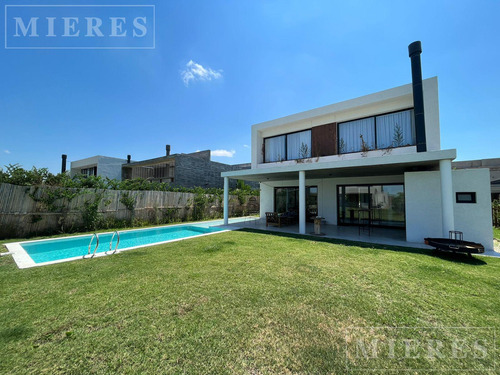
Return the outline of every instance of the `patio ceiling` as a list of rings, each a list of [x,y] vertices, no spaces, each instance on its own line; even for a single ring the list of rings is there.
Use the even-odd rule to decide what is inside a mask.
[[[409,171],[432,170],[439,170],[439,161],[445,159],[453,160],[456,156],[456,150],[442,150],[422,153],[398,155],[388,155],[377,157],[368,157],[359,159],[331,161],[327,162],[306,162],[289,164],[270,167],[263,167],[252,169],[227,172],[222,172],[222,177],[228,177],[234,179],[239,179],[249,181],[258,181],[262,182],[269,181],[298,180],[298,172],[302,170],[306,172],[306,179],[315,179],[341,177],[377,176],[386,175],[399,175]]]

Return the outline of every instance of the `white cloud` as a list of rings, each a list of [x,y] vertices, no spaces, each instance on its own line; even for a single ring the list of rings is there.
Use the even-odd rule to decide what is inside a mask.
[[[188,86],[191,81],[195,82],[196,81],[209,81],[217,79],[222,78],[222,70],[217,71],[213,70],[209,67],[204,67],[200,64],[194,62],[194,61],[190,60],[186,65],[185,69],[181,71],[181,77],[185,85]]]
[[[4,153],[9,154],[11,154],[11,151],[7,150],[4,150]]]
[[[215,150],[211,151],[211,156],[222,157],[233,157],[236,152],[235,150],[230,150],[232,151],[221,149],[217,149],[219,150]]]
[[[246,144],[244,144],[243,147],[246,148],[250,148],[250,146]]]

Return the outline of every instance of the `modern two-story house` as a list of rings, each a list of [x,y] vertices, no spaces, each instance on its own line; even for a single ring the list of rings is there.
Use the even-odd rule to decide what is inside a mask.
[[[425,237],[448,237],[450,231],[462,231],[465,240],[482,243],[486,249],[493,249],[489,169],[452,170],[451,161],[456,158],[456,149],[441,150],[437,76],[422,81],[420,64],[421,42],[414,42],[409,47],[412,63],[413,83],[251,126],[252,162],[250,170],[223,172],[226,201],[229,178],[260,182],[261,191],[261,218],[266,212],[297,213],[299,233],[306,234],[306,221],[312,216],[322,216],[329,225],[350,226],[368,222],[373,227],[398,228],[405,233],[406,242],[423,243]],[[228,214],[226,209],[224,217],[227,224]]]

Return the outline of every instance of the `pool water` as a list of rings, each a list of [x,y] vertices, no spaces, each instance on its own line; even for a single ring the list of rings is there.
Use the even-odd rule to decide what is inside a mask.
[[[71,258],[87,256],[90,241],[93,235],[80,236],[58,239],[19,243],[36,264]],[[187,238],[220,231],[225,229],[213,227],[188,225],[181,225],[177,226],[154,228],[119,232],[120,238],[118,250],[158,243],[173,240]],[[110,242],[114,233],[103,233],[99,235],[99,245],[96,251],[96,254],[105,252],[110,250]],[[115,234],[111,248],[113,252],[117,242],[117,237]],[[96,239],[94,238],[90,250],[92,254],[96,244]]]

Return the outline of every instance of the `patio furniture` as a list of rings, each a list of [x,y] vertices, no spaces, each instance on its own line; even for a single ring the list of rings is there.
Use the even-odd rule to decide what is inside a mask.
[[[298,213],[295,211],[290,211],[280,214],[278,214],[281,220],[284,225],[289,225],[296,224],[298,221]]]
[[[325,234],[321,232],[321,224],[324,219],[323,217],[316,216],[314,219],[314,234],[317,235],[323,235]]]
[[[369,209],[359,209],[358,212],[358,235],[361,235],[361,231],[365,231],[366,229],[368,232],[369,237],[371,233],[371,210]]]
[[[276,212],[267,212],[265,213],[266,217],[266,227],[270,225],[273,225],[280,226],[278,215]]]
[[[283,225],[290,225],[296,223],[297,219],[297,215],[295,213],[291,212],[282,213],[272,212],[266,212],[266,227],[270,225],[272,225],[280,227]]]

